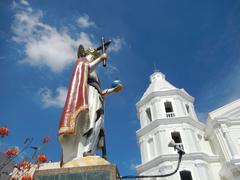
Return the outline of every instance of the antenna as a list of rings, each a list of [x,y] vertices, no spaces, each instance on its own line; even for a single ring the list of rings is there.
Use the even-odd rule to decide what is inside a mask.
[[[154,74],[156,72],[160,72],[158,68],[156,67],[156,63],[154,61]]]

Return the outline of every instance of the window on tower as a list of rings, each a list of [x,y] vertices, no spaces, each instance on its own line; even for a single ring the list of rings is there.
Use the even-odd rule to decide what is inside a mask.
[[[190,112],[189,105],[187,104],[185,105],[188,115]]]
[[[193,180],[192,176],[190,171],[184,170],[182,171],[180,171],[180,176],[181,180]]]
[[[179,132],[173,132],[171,133],[172,139],[173,139],[175,143],[182,143],[181,137]]]
[[[168,101],[164,103],[166,112],[169,113],[169,112],[173,112],[172,103],[169,101]]]
[[[172,103],[170,101],[166,101],[164,104],[166,113],[166,117],[168,118],[175,117],[175,113],[174,115],[173,110]]]
[[[151,121],[152,123],[152,119],[151,110],[149,106],[146,110],[147,117],[150,123]]]
[[[172,132],[171,134],[172,138],[177,145],[181,148],[184,149],[183,146],[181,137],[179,132]]]

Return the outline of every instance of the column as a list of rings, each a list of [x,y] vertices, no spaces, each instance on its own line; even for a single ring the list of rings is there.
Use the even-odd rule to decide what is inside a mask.
[[[160,99],[154,99],[153,103],[152,101],[153,118],[154,120],[159,119],[162,117],[161,106],[161,104]]]
[[[161,155],[162,153],[162,144],[160,136],[160,131],[158,131],[154,133],[155,139],[155,143],[156,151],[157,155]]]
[[[186,115],[186,111],[185,110],[182,102],[180,98],[176,97],[174,99],[175,103],[176,107],[175,105],[176,108],[174,109],[175,111],[175,117],[181,117],[185,115]]]
[[[186,141],[185,145],[186,143],[189,149],[189,152],[194,152],[199,151],[200,147],[199,149],[199,145],[195,136],[194,130],[192,128],[188,127],[187,128],[183,128],[185,133]]]
[[[195,165],[197,169],[199,174],[199,178],[202,180],[209,180],[213,179],[209,172],[208,167],[207,169],[207,164],[204,162],[199,162],[195,164]]]
[[[229,161],[231,158],[231,153],[225,140],[223,136],[223,134],[221,130],[220,131],[220,127],[217,127],[215,131],[215,134],[217,138],[218,142],[220,146],[219,150],[218,148],[219,153],[222,149],[222,153],[224,154],[226,161]]]
[[[170,140],[171,139],[167,138],[166,134],[166,130],[162,129],[164,130],[160,130],[158,134],[160,141],[159,139],[160,142],[161,154],[165,154],[169,153],[168,144]]]
[[[198,139],[197,140],[195,132],[191,127],[190,129],[193,139],[196,149],[196,151],[200,151],[201,148],[199,144]]]
[[[156,157],[156,155],[155,142],[153,141],[155,141],[153,136],[150,136],[147,141],[147,150],[148,160],[150,160]]]
[[[173,165],[163,165],[163,166],[159,168],[159,174],[161,174],[161,175],[169,173],[173,171]],[[176,177],[173,177],[177,174],[171,176],[159,178],[159,180],[161,179],[162,180],[162,179],[165,180],[169,180],[176,179]],[[174,164],[175,166],[175,163]]]
[[[189,104],[190,112],[191,117],[195,120],[198,120],[198,118],[195,112],[194,105],[193,104]]]
[[[140,114],[140,118],[139,116],[141,124],[141,128],[144,128],[147,124],[147,119],[145,109],[141,108],[141,111],[139,112]]]
[[[143,165],[147,160],[147,149],[145,140],[143,139],[144,140],[140,140],[139,143],[141,155],[142,163]]]
[[[239,158],[239,153],[236,147],[235,146],[235,145],[229,133],[229,129],[228,128],[225,124],[221,124],[221,128],[223,133],[223,135],[227,143],[229,149],[233,158]]]

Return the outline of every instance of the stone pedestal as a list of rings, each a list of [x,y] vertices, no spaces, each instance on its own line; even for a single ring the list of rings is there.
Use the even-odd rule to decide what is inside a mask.
[[[34,180],[116,180],[117,178],[117,170],[115,166],[113,165],[98,165],[94,166],[85,166],[81,167],[61,168],[57,169],[41,170],[37,170],[34,174]]]
[[[65,164],[64,164],[62,168],[53,169],[49,168],[36,170],[34,174],[34,180],[116,180],[118,175],[117,167],[111,164],[107,161],[99,157],[94,156],[90,156],[88,157],[83,157],[76,160],[71,161]]]

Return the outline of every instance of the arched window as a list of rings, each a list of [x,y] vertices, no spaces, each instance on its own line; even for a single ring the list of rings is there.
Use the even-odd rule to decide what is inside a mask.
[[[181,148],[184,149],[182,144],[182,140],[179,132],[172,132],[171,134],[172,138],[177,145]]]
[[[173,139],[175,143],[182,143],[181,137],[179,132],[173,132],[171,133],[172,139]]]
[[[169,101],[167,101],[163,104],[165,105],[165,109],[166,113],[168,113],[173,112],[172,103]]]
[[[190,113],[189,105],[187,104],[185,104],[186,109],[188,114]]]
[[[147,107],[145,111],[149,122],[152,122],[152,119],[151,110],[149,106],[148,109]]]
[[[184,171],[180,171],[180,176],[181,180],[193,180],[192,177],[191,172],[186,170],[182,170]]]
[[[173,110],[172,103],[170,101],[166,101],[164,104],[166,113],[166,117],[171,118],[171,117],[175,117],[174,112],[173,114]]]

